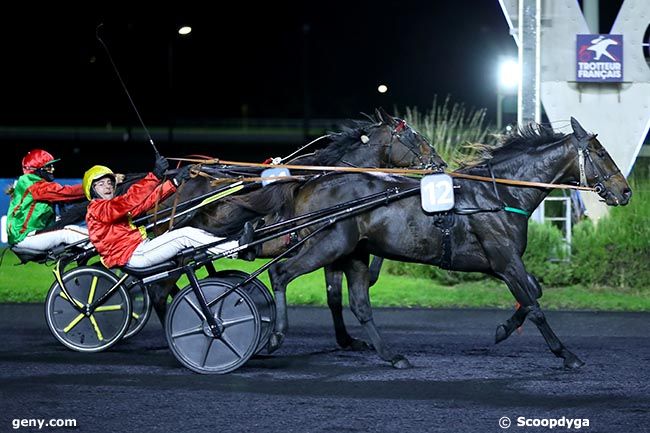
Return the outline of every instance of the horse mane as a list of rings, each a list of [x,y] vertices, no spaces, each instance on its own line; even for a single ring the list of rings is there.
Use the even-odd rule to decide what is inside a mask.
[[[361,141],[361,136],[369,133],[369,128],[380,123],[369,116],[371,120],[367,121],[363,120],[349,120],[340,126],[341,132],[329,132],[330,143],[325,147],[314,152],[314,163],[320,165],[334,165],[340,162],[344,155],[363,145]]]
[[[529,124],[515,128],[510,132],[501,136],[497,136],[497,140],[496,144],[490,144],[472,143],[466,147],[474,151],[472,155],[459,161],[461,169],[484,165],[490,162],[494,162],[508,160],[513,156],[527,150],[562,140],[567,134],[559,133],[555,132],[550,126],[534,123]]]

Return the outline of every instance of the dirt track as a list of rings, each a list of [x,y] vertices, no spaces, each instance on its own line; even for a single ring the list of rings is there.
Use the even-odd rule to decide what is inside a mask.
[[[118,432],[216,431],[287,432],[363,432],[368,431],[405,432],[480,432],[503,431],[498,424],[500,418],[507,415],[513,424],[507,431],[575,431],[562,427],[517,427],[517,418],[589,419],[589,426],[578,431],[599,432],[638,432],[650,430],[650,314],[580,313],[550,312],[546,315],[562,341],[588,364],[578,371],[564,371],[532,324],[526,323],[522,333],[495,347],[492,339],[496,325],[509,316],[510,311],[482,310],[432,310],[376,309],[375,320],[389,343],[412,362],[414,369],[395,371],[371,352],[348,352],[336,349],[328,311],[317,308],[290,309],[290,330],[283,347],[273,355],[254,358],[243,368],[225,376],[200,376],[180,366],[169,352],[159,323],[154,317],[142,333],[102,354],[73,353],[57,343],[46,328],[41,305],[0,305],[0,395],[0,431],[12,431],[12,420],[36,418],[76,418],[77,429],[44,427],[41,431]],[[349,326],[355,335],[363,337],[359,326]],[[348,324],[357,325],[348,314]],[[38,431],[26,427],[18,431]]]

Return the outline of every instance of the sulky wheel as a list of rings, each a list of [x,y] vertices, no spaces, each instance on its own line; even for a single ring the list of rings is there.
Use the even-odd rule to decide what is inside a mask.
[[[140,281],[131,276],[129,276],[123,284],[127,289],[130,296],[132,308],[131,321],[126,333],[123,338],[129,338],[135,335],[142,330],[151,316],[152,308],[152,304],[150,296],[144,284]]]
[[[88,314],[81,313],[74,308],[56,280],[48,292],[45,304],[45,313],[48,326],[55,338],[68,348],[82,352],[99,352],[110,347],[122,338],[127,331],[130,322],[131,312],[131,303],[129,295],[123,285],[118,286],[110,297]],[[63,282],[74,302],[81,306],[86,306],[102,296],[118,282],[118,277],[110,271],[94,266],[83,266],[72,269],[62,275]]]
[[[239,368],[254,354],[259,342],[261,326],[260,317],[254,302],[244,290],[236,289],[209,307],[217,322],[220,335],[213,336],[192,287],[188,286],[175,296],[168,310],[165,322],[165,330],[168,343],[173,355],[186,367],[196,372],[206,374],[224,374]],[[208,304],[233,286],[228,281],[217,278],[207,278],[200,281],[200,285]]]
[[[243,287],[246,292],[253,300],[259,312],[261,323],[261,335],[259,343],[255,353],[259,353],[266,346],[275,325],[276,315],[276,308],[273,296],[267,287],[257,277],[250,283]],[[231,283],[236,284],[248,278],[250,274],[243,271],[235,270],[223,270],[217,272],[215,276],[219,278],[225,279]]]

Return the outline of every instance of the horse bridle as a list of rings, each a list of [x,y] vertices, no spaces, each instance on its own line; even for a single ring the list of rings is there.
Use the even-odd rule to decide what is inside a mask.
[[[605,173],[600,166],[595,163],[589,149],[589,144],[592,139],[596,138],[597,134],[591,135],[583,139],[579,139],[574,133],[574,137],[577,142],[576,144],[578,155],[578,162],[580,178],[580,187],[593,187],[596,193],[602,196],[607,190],[603,183],[619,172],[615,173]],[[589,185],[586,174],[586,167],[585,160],[590,163],[594,177],[594,181],[593,185]]]
[[[406,121],[400,119],[393,129],[391,131],[391,138],[387,146],[386,158],[387,160],[387,167],[391,168],[391,157],[393,141],[396,138],[406,147],[408,151],[414,155],[420,163],[420,167],[425,168],[431,167],[434,168],[439,168],[438,165],[430,161],[426,162],[419,151],[419,146],[409,140],[405,142],[401,140],[403,131],[406,130],[411,131],[412,134],[416,134],[408,125]],[[428,143],[428,141],[424,140],[427,145],[429,146],[432,151],[431,161],[436,153],[432,145]]]

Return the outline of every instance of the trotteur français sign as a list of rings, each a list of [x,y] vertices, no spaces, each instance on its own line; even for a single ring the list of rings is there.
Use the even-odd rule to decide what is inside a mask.
[[[623,81],[623,35],[603,34],[590,35],[578,34],[576,46],[576,81],[581,82],[619,82]]]

